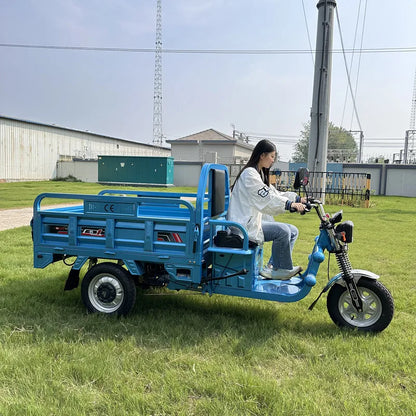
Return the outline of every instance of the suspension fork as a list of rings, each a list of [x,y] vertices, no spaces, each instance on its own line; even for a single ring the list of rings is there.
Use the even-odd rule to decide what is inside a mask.
[[[363,303],[358,290],[358,287],[354,279],[351,271],[352,269],[348,254],[345,250],[343,250],[335,254],[339,268],[342,273],[342,276],[345,282],[351,298],[353,305],[358,312],[363,312]]]

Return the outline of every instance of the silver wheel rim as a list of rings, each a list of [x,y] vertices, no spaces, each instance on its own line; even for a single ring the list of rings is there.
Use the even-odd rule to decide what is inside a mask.
[[[382,315],[382,304],[379,297],[371,290],[364,287],[358,287],[358,288],[363,305],[363,311],[359,313],[354,307],[348,290],[344,291],[342,295],[340,296],[338,304],[339,311],[344,320],[351,325],[357,327],[367,327],[376,323]]]
[[[100,312],[109,313],[115,312],[121,305],[124,299],[124,290],[119,280],[110,274],[102,273],[93,278],[88,288],[88,296],[90,301],[95,309]]]

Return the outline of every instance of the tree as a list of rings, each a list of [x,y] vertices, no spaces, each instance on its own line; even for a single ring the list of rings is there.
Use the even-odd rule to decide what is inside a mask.
[[[356,142],[352,134],[348,131],[341,127],[336,126],[330,122],[328,132],[328,162],[354,162],[357,160],[358,150]],[[304,124],[304,130],[300,133],[301,139],[295,144],[295,151],[292,156],[293,162],[307,162],[308,158],[310,127],[310,122]]]

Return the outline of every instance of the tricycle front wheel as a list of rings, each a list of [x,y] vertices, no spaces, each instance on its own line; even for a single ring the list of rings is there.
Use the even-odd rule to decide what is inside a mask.
[[[83,279],[81,287],[81,293],[82,299],[88,311],[92,313],[98,312],[108,314],[127,315],[134,306],[136,297],[136,287],[128,271],[116,264],[107,262],[95,265],[87,272]]]
[[[327,308],[330,316],[334,323],[340,327],[356,328],[357,330],[367,332],[379,332],[385,329],[390,323],[393,317],[394,309],[394,304],[392,296],[385,286],[375,280],[363,277],[358,281],[357,286],[363,305],[363,311],[359,312],[355,309],[349,293],[346,287],[336,284],[332,287],[328,294],[327,301]]]

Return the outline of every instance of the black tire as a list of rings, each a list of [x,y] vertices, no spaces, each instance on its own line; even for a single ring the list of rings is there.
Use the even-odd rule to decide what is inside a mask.
[[[390,323],[393,317],[394,311],[394,301],[389,291],[379,282],[375,280],[363,277],[357,283],[359,293],[363,302],[363,312],[358,313],[352,304],[351,298],[346,287],[336,284],[330,289],[327,299],[327,308],[330,316],[334,323],[340,327],[345,327],[359,330],[365,332],[379,332],[385,329]]]
[[[81,287],[81,293],[82,299],[87,309],[91,313],[98,313],[122,315],[127,315],[134,306],[136,298],[136,288],[133,280],[129,272],[120,266],[114,263],[106,263],[108,262],[95,265],[87,272],[83,279]]]

